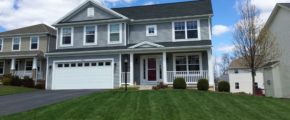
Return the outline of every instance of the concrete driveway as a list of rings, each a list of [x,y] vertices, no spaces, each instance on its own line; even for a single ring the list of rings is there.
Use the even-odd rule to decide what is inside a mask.
[[[0,116],[5,115],[14,114],[12,113],[22,112],[36,108],[43,106],[52,104],[70,99],[82,96],[87,95],[91,93],[97,92],[101,92],[104,90],[67,90],[65,91],[38,91],[29,93],[17,94],[12,95],[0,96]]]

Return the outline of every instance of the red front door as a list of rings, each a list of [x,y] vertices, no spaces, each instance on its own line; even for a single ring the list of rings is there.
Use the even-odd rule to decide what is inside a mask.
[[[147,71],[148,70],[147,72],[149,73],[147,75],[149,76],[147,76],[148,80],[149,81],[156,81],[157,80],[157,76],[156,72],[157,74],[156,62],[156,58],[148,58],[148,65],[147,63],[148,67]]]

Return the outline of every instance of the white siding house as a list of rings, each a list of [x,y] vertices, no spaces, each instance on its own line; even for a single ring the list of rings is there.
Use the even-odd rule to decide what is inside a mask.
[[[280,50],[281,51],[280,56],[277,60],[272,63],[270,63],[265,67],[264,72],[265,90],[266,96],[274,97],[279,98],[290,98],[290,73],[290,54],[289,56],[290,50],[289,46],[290,44],[290,23],[289,25],[290,17],[290,3],[278,3],[274,9],[266,24],[266,25],[275,37],[277,42],[277,46]]]
[[[236,93],[243,92],[249,94],[253,94],[252,91],[252,79],[250,69],[243,67],[245,66],[240,65],[240,59],[238,59],[231,62],[230,66],[228,73],[229,75],[230,91],[232,93]],[[263,76],[263,72],[261,71],[257,71],[255,78],[255,83],[257,87],[258,88],[263,90],[264,88]]]

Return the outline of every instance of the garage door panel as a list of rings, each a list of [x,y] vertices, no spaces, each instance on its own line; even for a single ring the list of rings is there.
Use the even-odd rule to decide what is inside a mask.
[[[53,89],[112,89],[113,87],[113,67],[112,65],[108,66],[92,66],[72,67],[62,67],[60,68],[56,65],[60,63],[55,63],[55,68],[53,74]]]

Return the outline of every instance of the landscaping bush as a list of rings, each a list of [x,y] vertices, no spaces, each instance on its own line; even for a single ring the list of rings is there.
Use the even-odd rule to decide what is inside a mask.
[[[27,76],[26,75],[22,81],[22,85],[25,87],[32,88],[34,88],[34,83],[33,79]]]
[[[228,82],[226,81],[220,81],[218,84],[218,91],[221,92],[230,92],[230,86]]]
[[[17,76],[12,76],[11,83],[12,86],[21,86],[22,84],[22,83],[21,79]]]
[[[187,86],[186,85],[185,79],[183,78],[176,78],[173,83],[173,88],[176,89],[186,89]]]
[[[168,85],[165,85],[163,82],[159,82],[158,85],[152,87],[153,90],[156,90],[168,88]]]
[[[44,91],[45,87],[45,84],[39,83],[35,85],[35,88],[38,89],[43,89]]]
[[[12,75],[10,74],[5,74],[4,76],[3,74],[2,83],[4,85],[11,85],[12,77]]]
[[[208,91],[209,87],[209,84],[207,79],[200,79],[198,82],[197,86],[198,90],[204,91]]]

